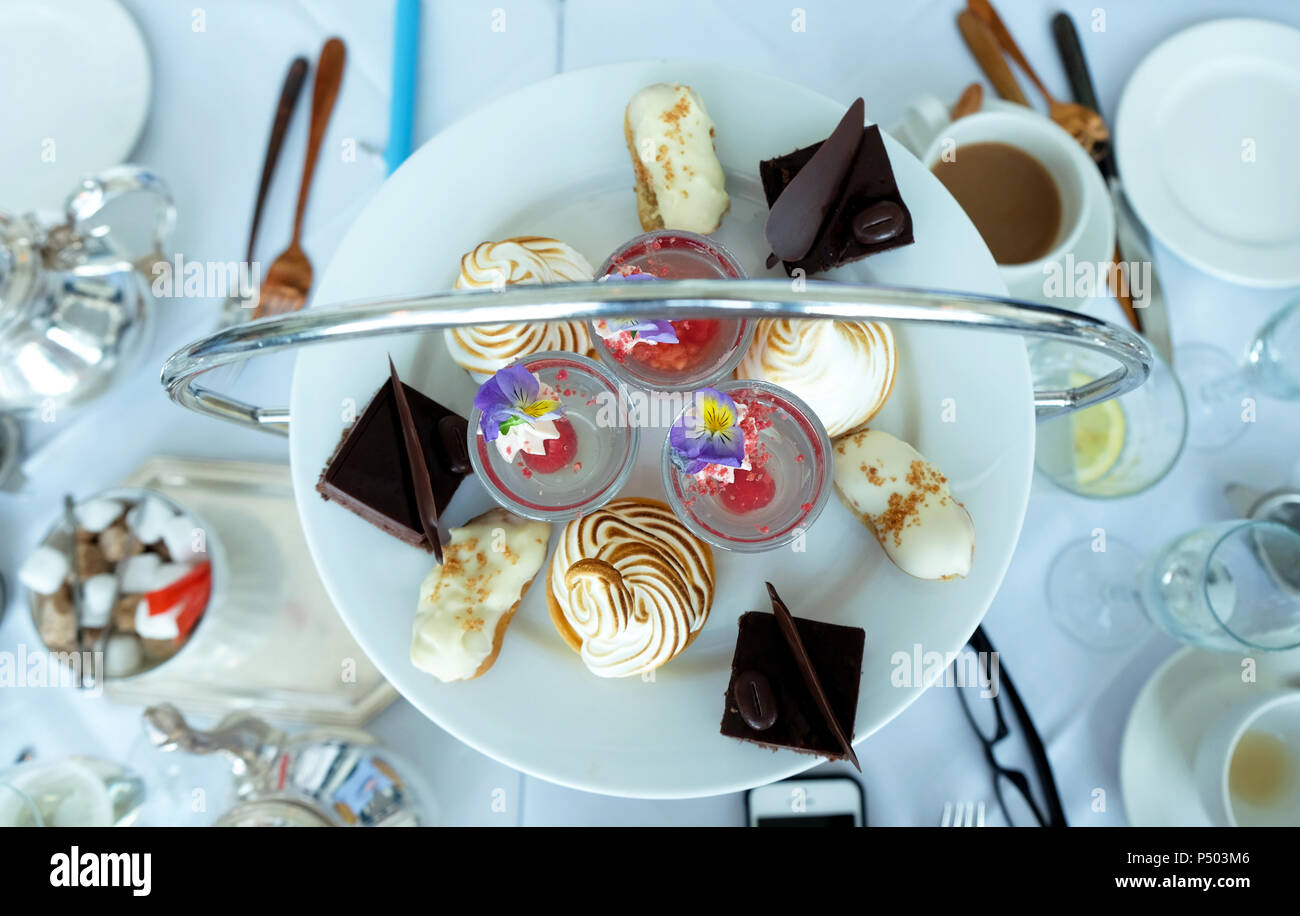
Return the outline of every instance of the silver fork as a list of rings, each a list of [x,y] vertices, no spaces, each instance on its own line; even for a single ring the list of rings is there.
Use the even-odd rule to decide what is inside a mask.
[[[944,827],[985,827],[985,801],[969,802],[945,802],[943,812],[939,826]]]

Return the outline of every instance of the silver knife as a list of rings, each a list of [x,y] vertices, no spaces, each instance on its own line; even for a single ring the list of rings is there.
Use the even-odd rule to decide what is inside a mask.
[[[1124,194],[1112,153],[1108,150],[1097,162],[1110,188],[1116,219],[1117,244],[1121,261],[1126,262],[1130,271],[1135,268],[1141,272],[1138,290],[1142,296],[1133,296],[1142,332],[1169,366],[1174,365],[1167,307],[1155,269],[1147,234]],[[1052,19],[1052,30],[1075,100],[1095,111],[1100,109],[1076,28],[1068,13],[1059,13]],[[1134,291],[1130,282],[1130,294]]]
[[[1173,366],[1173,350],[1166,302],[1156,270],[1146,233],[1128,201],[1117,174],[1113,174],[1108,182],[1116,216],[1117,246],[1129,276],[1129,290],[1134,308],[1140,310],[1144,334],[1169,367]]]

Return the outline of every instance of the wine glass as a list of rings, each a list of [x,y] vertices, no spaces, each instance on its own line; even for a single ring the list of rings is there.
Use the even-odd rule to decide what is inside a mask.
[[[1121,397],[1037,423],[1035,461],[1037,469],[1061,488],[1088,498],[1117,498],[1135,494],[1154,486],[1170,471],[1182,453],[1187,431],[1187,407],[1178,378],[1157,355],[1146,383]],[[1113,369],[1107,357],[1077,347],[1041,342],[1029,350],[1035,389],[1073,387]]]
[[[1296,297],[1273,314],[1257,332],[1242,361],[1234,360],[1229,353],[1211,344],[1192,344],[1179,348],[1177,360],[1179,373],[1188,395],[1191,418],[1189,438],[1193,447],[1204,451],[1226,447],[1243,434],[1248,424],[1244,415],[1244,399],[1261,394],[1284,400],[1300,400],[1300,297]]]
[[[1180,642],[1219,651],[1283,650],[1300,647],[1300,531],[1269,520],[1229,520],[1186,533],[1145,558],[1125,542],[1102,536],[1079,541],[1065,547],[1052,562],[1047,579],[1048,608],[1059,625],[1082,643],[1099,649],[1114,649],[1138,643],[1152,622]]]

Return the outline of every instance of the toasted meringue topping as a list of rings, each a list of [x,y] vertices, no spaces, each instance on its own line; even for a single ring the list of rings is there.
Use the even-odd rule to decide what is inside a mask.
[[[682,526],[667,505],[651,500],[623,498],[567,524],[552,560],[550,588],[565,621],[581,642],[580,657],[591,672],[601,677],[626,677],[653,670],[675,657],[707,620],[715,589],[711,549]]]
[[[950,493],[946,477],[910,445],[885,432],[872,429],[841,438],[832,446],[835,487],[846,505],[870,527],[891,560],[905,572],[921,579],[949,579],[966,576],[971,568],[975,543],[975,527],[965,507]]]
[[[753,341],[736,372],[739,377],[764,380],[785,388],[804,400],[823,422],[831,438],[864,426],[883,406],[893,387],[897,366],[897,352],[892,332],[887,325],[873,322],[805,319],[766,319],[758,321]]]
[[[494,242],[484,242],[462,257],[459,275],[454,285],[457,289],[500,288],[505,285],[540,284],[586,281],[593,279],[593,268],[579,252],[559,240],[545,237],[525,236]],[[457,363],[473,373],[486,376],[527,354],[556,350],[586,354],[592,349],[585,321],[562,321],[558,322],[461,327],[445,330],[446,345]]]

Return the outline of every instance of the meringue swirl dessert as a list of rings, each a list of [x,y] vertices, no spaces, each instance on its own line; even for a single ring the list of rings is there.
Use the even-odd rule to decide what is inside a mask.
[[[974,523],[964,506],[951,494],[946,477],[912,446],[881,430],[866,430],[838,440],[833,447],[834,479],[837,492],[847,507],[872,531],[891,561],[906,573],[918,578],[948,580],[967,576],[971,568],[975,543]]]
[[[594,675],[607,678],[628,677],[652,671],[670,661],[689,646],[706,622],[714,596],[715,574],[712,549],[689,532],[663,502],[640,498],[619,498],[594,512],[571,521],[562,532],[548,573],[547,596],[552,620],[559,633]]]
[[[457,289],[500,288],[504,286],[590,281],[594,274],[592,267],[579,252],[560,240],[538,236],[521,236],[494,242],[484,242],[461,258],[459,275],[454,285]],[[587,356],[592,349],[586,323],[582,320],[449,328],[444,331],[447,346],[454,360],[480,380],[523,356],[545,351],[568,351]]]
[[[634,166],[638,214],[643,229],[647,231],[667,228],[707,234],[716,230],[730,205],[723,171],[714,148],[714,125],[699,95],[688,85],[660,83],[645,88],[632,97],[625,110],[624,136]]]
[[[754,339],[736,371],[738,377],[768,381],[794,393],[811,407],[833,438],[864,427],[885,404],[893,388],[897,370],[897,350],[890,326],[877,322],[804,319],[764,319],[757,322]]]
[[[524,595],[545,560],[551,525],[541,521],[526,521],[498,507],[451,531],[450,544],[444,548],[444,563],[435,566],[421,585],[411,647],[413,665],[444,682],[473,679],[485,673],[496,661],[507,629]]]

